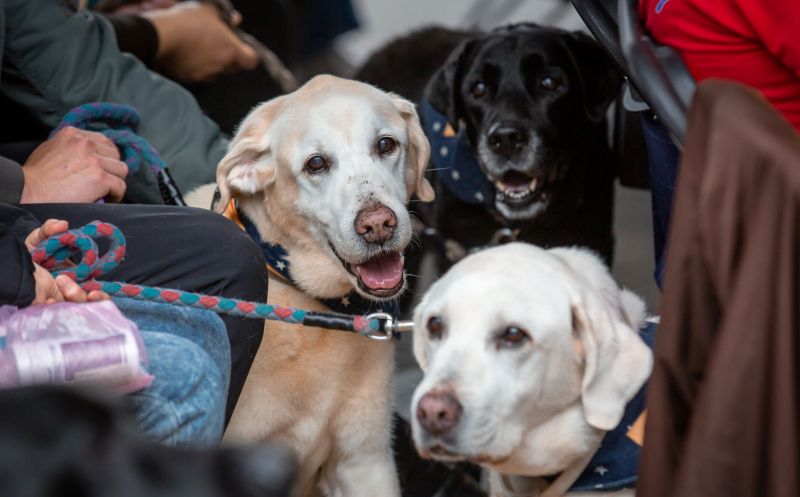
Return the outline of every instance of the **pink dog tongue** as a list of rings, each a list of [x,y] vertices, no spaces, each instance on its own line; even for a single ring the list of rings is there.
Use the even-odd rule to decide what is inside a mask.
[[[391,289],[397,286],[403,278],[403,262],[399,253],[392,253],[390,254],[383,254],[374,258],[370,259],[362,264],[355,266],[356,272],[363,283],[368,287],[372,289]]]

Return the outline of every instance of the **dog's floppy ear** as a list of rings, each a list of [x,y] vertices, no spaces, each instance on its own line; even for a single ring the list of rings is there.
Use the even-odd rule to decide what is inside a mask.
[[[608,309],[606,303],[600,303],[597,298],[590,297],[572,302],[573,330],[582,343],[585,354],[585,366],[582,384],[582,402],[586,418],[589,424],[600,430],[613,430],[622,419],[626,405],[635,395],[648,378],[652,368],[652,353],[618,309]]]
[[[609,106],[618,95],[623,78],[612,60],[594,39],[582,32],[573,32],[566,35],[565,39],[567,48],[578,76],[587,116],[593,121],[598,122],[605,118],[606,112]]]
[[[430,293],[426,292],[419,303],[414,310],[414,315],[413,317],[415,325],[414,331],[412,336],[413,344],[413,352],[416,360],[422,371],[426,373],[428,366],[428,358],[427,354],[428,338],[428,332],[420,326],[422,313],[427,304]]]
[[[461,83],[478,39],[466,39],[453,50],[445,63],[434,75],[426,87],[425,96],[433,107],[444,114],[452,125],[456,128],[464,115],[464,106],[460,90]]]
[[[263,191],[273,183],[276,175],[275,152],[269,137],[271,127],[281,105],[282,97],[278,97],[258,106],[250,112],[240,125],[230,145],[227,153],[217,166],[216,179],[221,197],[214,208],[221,213],[227,208],[231,198],[242,196],[251,196]]]
[[[418,115],[412,102],[395,95],[391,95],[392,103],[404,119],[406,123],[409,142],[406,158],[405,173],[405,182],[409,196],[415,194],[421,201],[428,202],[434,200],[435,194],[431,185],[425,177],[425,172],[429,163],[430,153],[430,144],[421,127]]]
[[[599,257],[584,249],[568,248],[549,249],[549,252],[561,259],[570,269],[575,278],[574,284],[570,285],[573,333],[581,343],[585,356],[584,373],[582,383],[582,403],[585,416],[589,424],[599,429],[610,430],[616,427],[622,419],[626,405],[635,395],[648,378],[652,368],[652,352],[635,331],[644,319],[645,313],[644,302],[633,293],[620,289],[610,276],[608,270]]]

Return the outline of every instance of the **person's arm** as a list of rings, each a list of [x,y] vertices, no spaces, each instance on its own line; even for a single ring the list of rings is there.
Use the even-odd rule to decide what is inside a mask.
[[[13,161],[4,157],[0,157],[0,202],[14,204],[19,203],[22,193],[24,185],[24,176],[20,165]]]
[[[38,225],[33,217],[26,212],[10,205],[0,203],[0,276],[0,305],[13,305],[19,307],[27,306],[34,300],[36,293],[35,289],[34,266],[25,243],[25,238],[22,232],[27,231]]]
[[[209,80],[223,73],[252,68],[259,62],[254,49],[243,42],[225,22],[216,8],[209,4],[192,1],[186,1],[167,8],[150,10],[137,15],[110,15],[106,17],[113,25],[120,50],[134,55],[150,67],[176,81],[183,83],[195,83]],[[233,22],[238,24],[242,17],[236,13]]]
[[[157,32],[152,23],[145,18],[139,15],[127,14],[116,14],[105,16],[113,27],[120,51],[130,53],[140,60],[149,67],[153,67],[158,52],[159,40]]]
[[[143,118],[138,132],[154,146],[168,165],[179,188],[185,193],[202,184],[214,182],[217,163],[225,153],[227,141],[213,122],[205,116],[192,96],[177,84],[150,71],[136,58],[121,53],[116,43],[112,26],[104,19],[86,12],[71,12],[62,3],[49,0],[2,0],[5,30],[1,92],[31,111],[37,119],[54,128],[66,113],[77,105],[99,101],[123,103],[136,107]],[[128,198],[133,202],[162,203],[155,179],[149,168],[144,167],[128,181]]]
[[[798,36],[798,27],[800,27],[800,2],[780,0],[738,0],[739,7],[760,38],[766,49],[800,79],[800,36]]]
[[[40,226],[35,217],[23,209],[0,202],[0,305],[11,305],[22,307],[32,304],[46,304],[63,301],[80,302],[109,300],[108,294],[98,291],[86,292],[74,281],[65,275],[53,277],[50,272],[33,262],[30,253],[34,247],[49,237],[65,232],[69,227],[66,221],[50,219]]]

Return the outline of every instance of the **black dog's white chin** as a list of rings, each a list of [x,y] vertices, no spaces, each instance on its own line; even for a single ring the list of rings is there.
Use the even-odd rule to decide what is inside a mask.
[[[513,201],[509,202],[498,193],[495,202],[495,207],[505,219],[513,221],[523,221],[535,219],[543,213],[547,208],[549,204],[547,201],[539,200],[534,200],[523,206],[516,205]]]
[[[495,207],[505,219],[517,221],[529,220],[538,216],[547,209],[551,197],[549,181],[542,175],[533,176],[517,171],[507,171],[501,178],[493,180],[496,188]]]

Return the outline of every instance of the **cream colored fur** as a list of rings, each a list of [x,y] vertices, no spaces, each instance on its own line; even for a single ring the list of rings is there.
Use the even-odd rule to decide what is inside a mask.
[[[411,412],[415,413],[421,397],[430,391],[448,389],[464,407],[461,419],[449,433],[439,437],[426,432],[415,417],[412,423],[415,444],[422,455],[448,460],[472,460],[495,472],[513,476],[520,485],[516,491],[493,489],[498,497],[537,496],[542,489],[525,487],[537,483],[529,477],[558,474],[595,451],[606,430],[614,429],[621,420],[625,406],[645,382],[652,368],[652,352],[636,334],[645,317],[644,303],[632,293],[619,288],[600,259],[587,250],[576,248],[543,249],[519,242],[479,252],[462,260],[430,288],[415,311],[414,352],[426,375],[414,393]],[[514,346],[505,346],[498,337],[510,326],[524,330],[530,338]],[[431,337],[426,325],[434,315],[445,322],[442,337]],[[627,495],[627,491],[596,495]]]
[[[354,232],[354,216],[365,203],[378,201],[392,208],[398,219],[394,244],[401,250],[410,240],[410,221],[405,205],[413,194],[429,202],[434,192],[423,176],[430,152],[412,103],[361,83],[320,75],[295,92],[260,105],[244,120],[216,174],[222,197],[217,209],[223,210],[231,197],[237,200],[241,210],[254,221],[263,238],[288,249],[291,271],[300,289],[270,276],[268,302],[310,310],[326,311],[318,299],[344,296],[354,289],[355,280],[331,251],[330,244],[350,263],[369,255],[369,249]],[[285,446],[297,453],[301,468],[296,495],[309,496],[321,493],[335,497],[399,497],[399,487],[390,446],[390,401],[389,382],[393,361],[393,345],[342,332],[290,325],[267,321],[264,337],[225,436],[225,441],[270,443]],[[324,175],[310,175],[302,168],[308,156],[323,152],[335,165]],[[398,150],[386,158],[374,154],[377,137],[389,135],[399,142]],[[211,192],[207,188],[190,196],[195,203],[209,205]]]

